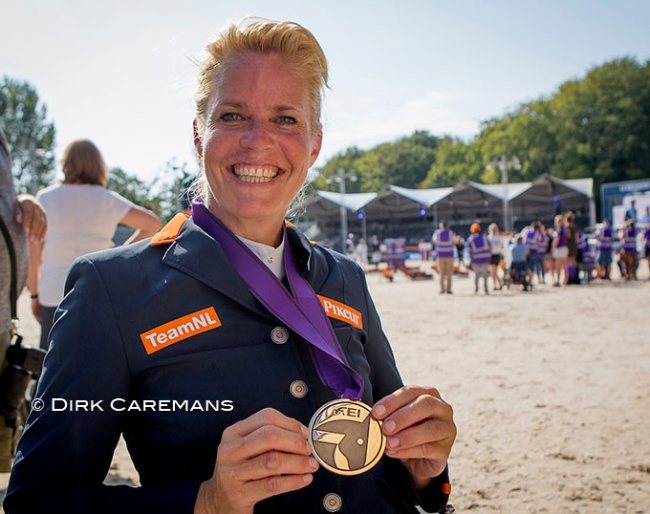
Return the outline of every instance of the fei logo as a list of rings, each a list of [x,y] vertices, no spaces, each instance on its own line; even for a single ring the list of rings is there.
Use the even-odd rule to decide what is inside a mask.
[[[148,354],[154,353],[164,348],[198,334],[215,329],[221,326],[222,324],[213,306],[176,319],[141,334],[140,337]]]

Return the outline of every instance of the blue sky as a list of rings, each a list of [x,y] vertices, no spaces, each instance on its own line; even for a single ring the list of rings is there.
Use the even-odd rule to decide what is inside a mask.
[[[0,34],[0,74],[30,82],[38,91],[58,132],[57,157],[74,138],[90,138],[98,145],[110,167],[118,166],[149,181],[173,157],[195,169],[191,132],[196,65],[191,62],[228,22],[250,15],[301,22],[317,36],[330,62],[332,91],[327,94],[324,113],[325,136],[319,164],[351,145],[365,149],[423,129],[437,135],[449,134],[469,139],[478,134],[480,122],[503,115],[522,103],[553,94],[564,81],[583,78],[587,71],[617,57],[631,56],[642,62],[650,59],[650,3],[646,0],[548,0],[544,2],[492,0],[403,0],[399,1],[217,0],[0,0],[3,24]]]

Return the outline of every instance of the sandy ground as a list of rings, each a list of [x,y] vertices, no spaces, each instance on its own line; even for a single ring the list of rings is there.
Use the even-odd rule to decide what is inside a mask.
[[[650,310],[650,284],[646,260],[642,261],[638,282],[621,281],[557,288],[542,285],[525,294],[520,287],[474,296],[473,278],[456,278],[453,285],[455,295],[439,295],[437,281],[413,281],[399,273],[392,284],[378,274],[369,274],[368,281],[406,383],[434,385],[454,407],[458,436],[450,461],[453,486],[452,501],[458,512],[521,514],[528,513],[650,513]],[[109,480],[137,482],[137,476],[122,445],[116,452]],[[36,341],[37,330],[28,311],[28,299],[21,297],[22,330],[28,340]],[[9,475],[0,475],[0,487],[3,495]]]

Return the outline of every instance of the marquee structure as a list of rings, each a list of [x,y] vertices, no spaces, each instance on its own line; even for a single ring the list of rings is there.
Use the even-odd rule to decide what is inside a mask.
[[[539,220],[549,227],[556,214],[573,211],[580,227],[593,227],[596,222],[595,206],[593,195],[593,179],[562,179],[546,174],[531,182],[488,185],[467,181],[452,187],[425,189],[409,189],[391,185],[376,193],[353,193],[345,194],[316,190],[303,201],[299,208],[299,221],[315,223],[323,237],[338,239],[340,235],[339,223],[341,204],[347,209],[350,231],[363,235],[376,234],[381,238],[404,236],[412,238],[428,238],[440,221],[445,220],[458,232],[466,232],[473,221],[486,225],[495,222],[503,227],[504,201],[509,202],[510,226],[517,230],[534,221]]]

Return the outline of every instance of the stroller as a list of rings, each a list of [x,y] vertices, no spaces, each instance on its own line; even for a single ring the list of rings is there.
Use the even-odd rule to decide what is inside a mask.
[[[525,262],[512,262],[504,271],[504,284],[508,290],[513,285],[522,285],[524,291],[532,290],[533,286],[530,280],[528,268]]]

